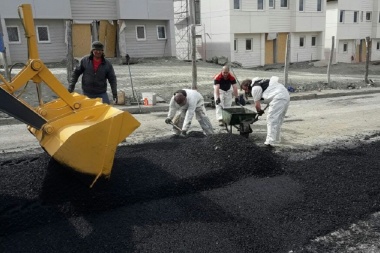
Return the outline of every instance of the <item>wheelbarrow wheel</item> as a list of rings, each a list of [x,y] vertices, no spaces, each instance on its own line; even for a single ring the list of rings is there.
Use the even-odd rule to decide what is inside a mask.
[[[248,133],[240,132],[240,135],[246,138],[249,138],[249,134],[251,133]]]

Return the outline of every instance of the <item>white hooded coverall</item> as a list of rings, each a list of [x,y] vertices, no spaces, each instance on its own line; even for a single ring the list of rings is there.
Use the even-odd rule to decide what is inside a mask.
[[[282,83],[278,83],[278,76],[272,76],[269,82],[268,88],[263,92],[261,86],[253,86],[252,91],[252,95],[254,102],[264,99],[264,103],[269,103],[269,106],[267,116],[267,135],[266,140],[264,144],[269,145],[275,144],[281,142],[281,127],[283,123],[290,101],[290,97],[288,91]],[[254,83],[255,77],[252,81],[252,86]]]
[[[188,131],[190,127],[194,114],[195,114],[198,121],[205,134],[209,135],[214,133],[212,125],[206,113],[206,109],[204,105],[204,99],[202,95],[198,91],[189,89],[183,89],[186,93],[187,103],[183,106],[178,105],[174,100],[174,96],[171,98],[169,106],[168,118],[172,119],[176,116],[177,112],[179,113],[178,118],[174,120],[175,124],[184,131]],[[173,128],[174,133],[179,134],[181,133],[175,128]]]

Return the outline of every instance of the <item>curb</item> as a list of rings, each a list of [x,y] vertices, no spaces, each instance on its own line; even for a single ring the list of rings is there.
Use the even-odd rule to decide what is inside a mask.
[[[327,98],[346,96],[365,95],[377,93],[380,93],[380,88],[368,88],[366,89],[340,90],[339,91],[335,90],[323,90],[317,93],[315,92],[290,93],[290,100],[292,101],[307,100]],[[168,103],[160,102],[153,106],[141,105],[113,105],[114,107],[123,111],[127,111],[132,114],[145,114],[155,112],[167,112],[169,107]],[[1,118],[1,125],[8,124],[18,124],[14,121],[16,121],[21,124],[22,123],[12,117],[5,118]]]
[[[349,90],[343,90],[339,91],[333,90],[329,90],[328,93],[324,93],[324,91],[320,91],[319,93],[309,93],[297,94],[291,93],[290,97],[291,101],[303,100],[307,100],[324,98],[328,98],[344,96],[365,95],[367,94],[380,93],[380,88],[369,88],[371,89]]]
[[[347,96],[364,95],[369,94],[380,93],[380,88],[370,88],[366,89],[362,89],[342,90],[323,90],[317,93],[315,92],[310,92],[290,93],[290,101],[309,100],[316,99],[329,98]],[[138,114],[156,112],[164,112],[168,111],[169,103],[158,103],[153,106],[149,106],[141,105],[140,107],[135,105],[131,106],[118,105],[114,106],[114,107],[124,111],[127,111],[132,114]]]

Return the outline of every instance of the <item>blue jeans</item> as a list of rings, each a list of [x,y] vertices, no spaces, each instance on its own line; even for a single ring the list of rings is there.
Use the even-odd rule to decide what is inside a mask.
[[[108,104],[110,104],[110,101],[107,93],[95,94],[94,94],[83,92],[84,95],[90,98],[102,98],[102,102]]]

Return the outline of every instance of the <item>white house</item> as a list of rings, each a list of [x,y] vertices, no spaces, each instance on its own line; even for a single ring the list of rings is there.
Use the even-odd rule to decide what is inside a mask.
[[[232,62],[240,62],[244,68],[285,62],[286,43],[288,35],[290,39],[290,62],[298,62],[324,59],[325,14],[326,0],[223,0],[196,0],[195,5],[197,30],[197,50],[198,58],[209,60],[213,57],[225,56]],[[174,0],[177,50],[177,57],[186,58],[186,54],[180,52],[190,52],[183,41],[189,45],[189,13],[188,8],[190,0]],[[197,19],[197,10],[199,10],[199,16]]]
[[[326,55],[330,53],[332,45],[332,40],[334,37],[334,48],[333,61],[349,63],[354,62],[365,62],[367,52],[366,37],[370,39],[369,45],[371,49],[370,60],[375,61],[380,60],[380,23],[379,10],[380,0],[328,0],[326,8],[326,38],[325,42],[326,50]]]
[[[40,58],[44,61],[49,62],[57,62],[66,58],[67,48],[65,41],[65,20],[71,19],[70,1],[66,1],[22,0],[2,0],[1,5],[0,12],[4,43],[6,50],[7,59],[9,63],[24,63],[28,60],[27,43],[23,26],[18,13],[18,6],[25,3],[32,4],[32,8],[33,14],[39,53]]]
[[[32,5],[34,21],[36,28],[40,58],[45,62],[57,62],[67,59],[68,45],[72,45],[72,53],[74,57],[79,58],[90,53],[92,41],[99,40],[105,44],[105,56],[110,57],[125,57],[127,53],[131,58],[175,56],[175,50],[173,6],[173,0],[48,0],[1,0],[0,18],[9,65],[19,62],[24,63],[28,60],[27,46],[22,23],[18,15],[17,9],[20,4],[27,3]]]
[[[300,62],[324,59],[325,4],[325,1],[319,0],[299,0],[295,1],[285,0],[231,0],[227,1],[207,0],[200,3],[201,21],[204,27],[204,32],[207,36],[205,50],[207,58],[215,56],[224,56],[229,58],[231,62],[237,62],[241,63],[243,67],[251,67],[269,64],[285,62],[286,43],[288,35],[290,39],[290,62]]]

